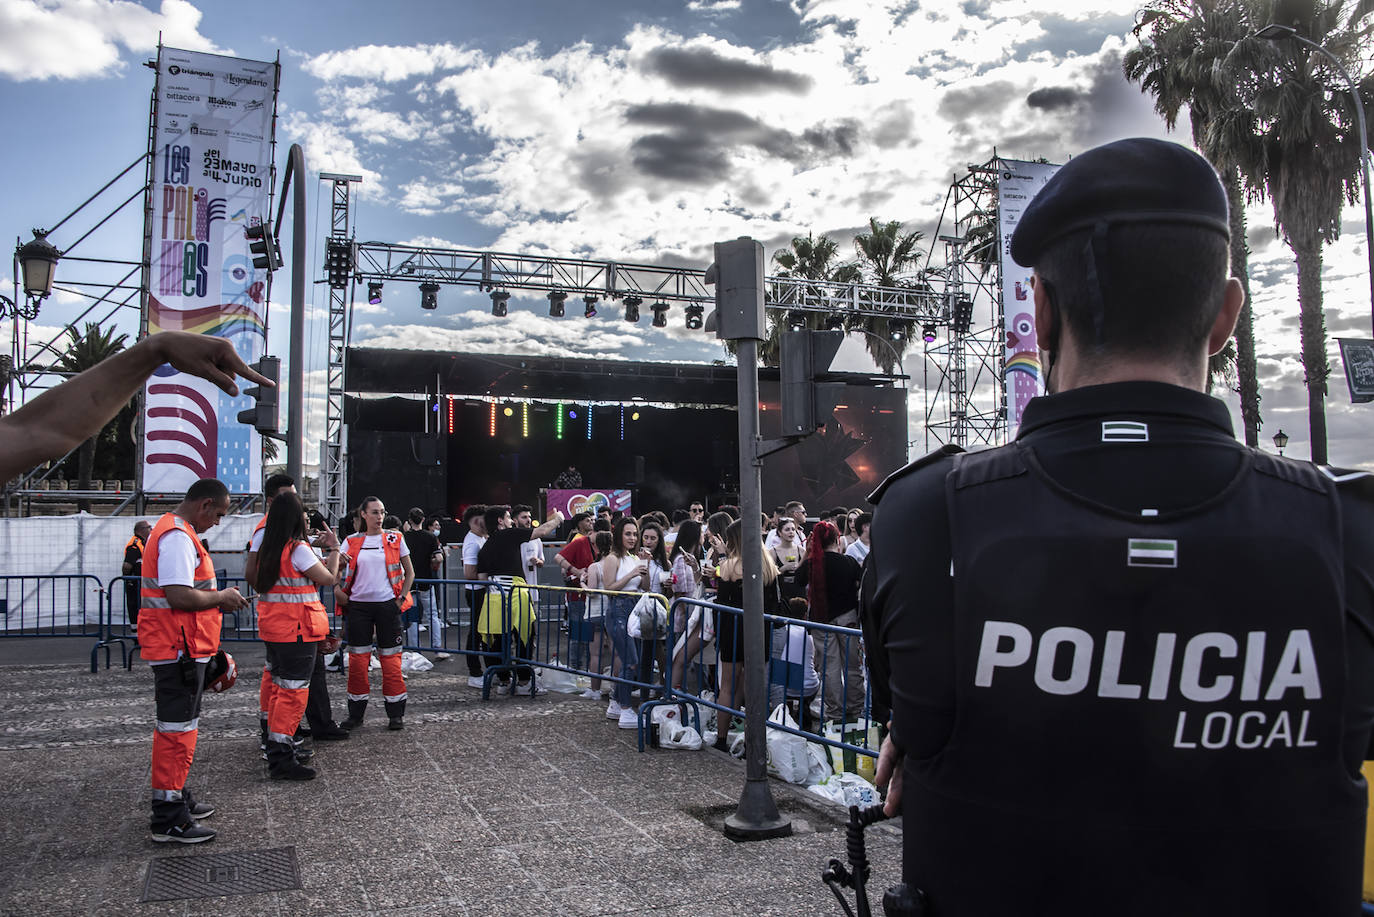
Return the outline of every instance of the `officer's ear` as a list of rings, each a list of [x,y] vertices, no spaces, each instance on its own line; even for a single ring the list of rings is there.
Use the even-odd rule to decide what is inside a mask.
[[[1060,315],[1048,283],[1037,274],[1032,274],[1032,281],[1037,345],[1039,349],[1052,353],[1057,351],[1059,346]]]
[[[1234,332],[1239,313],[1245,302],[1245,295],[1240,280],[1232,276],[1225,284],[1222,304],[1208,338],[1208,355],[1215,355],[1223,349]]]

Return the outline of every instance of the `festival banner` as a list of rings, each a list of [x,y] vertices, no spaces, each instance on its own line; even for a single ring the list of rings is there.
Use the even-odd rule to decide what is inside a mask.
[[[1347,383],[1352,403],[1366,403],[1374,401],[1374,340],[1337,338],[1346,375]]]
[[[1045,392],[1034,321],[1034,306],[1030,283],[1032,270],[1017,264],[1010,255],[1010,239],[1022,214],[1030,201],[1060,167],[1054,164],[1002,160],[998,186],[1003,317],[1005,337],[1005,364],[1004,387],[1007,403],[1009,436],[1014,436],[1021,420],[1022,413],[1029,400]]]
[[[591,512],[594,516],[603,505],[613,512],[619,511],[629,515],[631,503],[631,491],[627,489],[606,489],[580,488],[578,489],[551,489],[546,492],[546,502],[549,516],[554,509],[559,509],[567,519],[579,512]]]
[[[255,271],[244,229],[269,219],[277,64],[159,47],[151,195],[152,213],[151,277],[147,310],[148,333],[176,330],[219,336],[230,340],[245,363],[259,360],[265,348],[266,271]],[[250,396],[229,397],[211,383],[162,365],[145,388],[143,490],[155,493],[182,493],[198,478],[217,477],[234,493],[258,493],[261,487],[261,440],[256,430],[237,421],[238,412],[253,405]]]

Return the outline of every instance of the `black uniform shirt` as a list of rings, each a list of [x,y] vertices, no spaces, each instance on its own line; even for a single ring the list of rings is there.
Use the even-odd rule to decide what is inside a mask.
[[[1094,501],[1133,512],[1191,506],[1220,491],[1233,476],[1246,448],[1235,440],[1225,403],[1196,391],[1155,382],[1130,382],[1086,387],[1030,401],[1016,439],[1031,447],[1048,475],[1067,488]],[[928,757],[943,748],[954,724],[954,607],[945,480],[952,460],[943,457],[906,472],[883,486],[872,529],[873,618],[864,622],[870,648],[883,658],[874,660],[874,671],[891,671],[890,680],[874,679],[875,706],[892,708],[894,733],[904,751],[915,758]],[[1352,691],[1347,714],[1353,729],[1374,721],[1374,499],[1368,499],[1374,480],[1366,477],[1341,487],[1362,487],[1366,498],[1343,500],[1343,523],[1347,563],[1348,660]],[[1104,448],[1104,421],[1120,422],[1110,436],[1131,436],[1144,423],[1149,437],[1126,448]]]

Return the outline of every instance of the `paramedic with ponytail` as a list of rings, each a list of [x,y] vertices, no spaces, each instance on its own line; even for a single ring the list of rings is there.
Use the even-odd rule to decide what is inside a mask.
[[[1205,158],[1175,143],[1143,138],[1116,141],[1075,156],[1046,182],[1016,223],[1009,254],[1034,271],[1025,316],[1008,315],[1008,331],[1042,352],[1047,395],[1029,400],[1011,444],[970,454],[949,446],[891,475],[870,499],[877,505],[867,566],[875,587],[864,617],[874,671],[892,675],[874,686],[876,707],[890,690],[892,722],[878,765],[878,784],[889,786],[887,808],[903,813],[903,879],[884,904],[887,914],[1154,917],[1158,915],[1359,915],[1368,788],[1361,774],[1374,714],[1374,478],[1261,452],[1236,442],[1227,404],[1206,394],[1209,361],[1230,339],[1245,296],[1229,269],[1231,225],[1226,188]]]
[[[193,844],[213,840],[216,833],[195,821],[214,814],[214,806],[193,800],[185,785],[196,747],[201,699],[205,684],[207,664],[218,651],[223,612],[233,612],[248,605],[236,588],[218,590],[212,561],[198,536],[216,525],[230,509],[226,485],[212,478],[194,482],[179,505],[156,522],[149,536],[144,555],[140,601],[140,652],[154,674],[156,717],[151,766],[152,804],[151,828],[153,841]]]
[[[349,565],[341,584],[336,587],[336,598],[347,606],[345,624],[349,660],[348,685],[348,718],[340,725],[351,730],[361,726],[369,698],[369,665],[375,642],[382,669],[384,705],[390,730],[402,730],[406,703],[406,686],[401,667],[404,632],[400,613],[411,606],[410,589],[415,573],[401,532],[383,530],[386,508],[378,497],[367,497],[358,509],[366,530],[346,538],[344,550]]]
[[[293,738],[307,705],[310,683],[320,646],[331,627],[319,594],[319,586],[334,586],[338,573],[339,557],[337,537],[327,529],[320,538],[326,556],[323,564],[307,539],[305,511],[295,491],[284,491],[275,497],[267,512],[253,585],[258,593],[258,632],[264,642],[271,675],[267,725],[267,757],[270,777],[285,780],[311,780],[317,772],[298,761]]]

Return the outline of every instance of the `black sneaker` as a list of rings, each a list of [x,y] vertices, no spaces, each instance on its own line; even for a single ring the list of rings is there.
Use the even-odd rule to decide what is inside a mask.
[[[352,730],[361,726],[363,721],[359,718],[355,718],[350,716],[339,724],[342,729],[347,730]]]
[[[394,716],[389,719],[388,729],[394,731],[398,731],[404,728],[403,716]]]
[[[199,820],[207,818],[211,816],[215,813],[216,809],[213,805],[195,800],[189,791],[183,791],[183,798],[192,819]]]
[[[350,738],[351,733],[346,729],[335,723],[332,722],[326,726],[315,731],[314,738],[317,741],[332,741],[345,740]]]
[[[301,764],[294,760],[280,768],[269,772],[269,776],[275,780],[307,781],[315,778],[317,771],[313,768]]]
[[[201,826],[192,821],[165,829],[154,829],[151,835],[152,841],[160,843],[172,843],[193,844],[211,841],[216,837],[216,832],[212,829]]]

